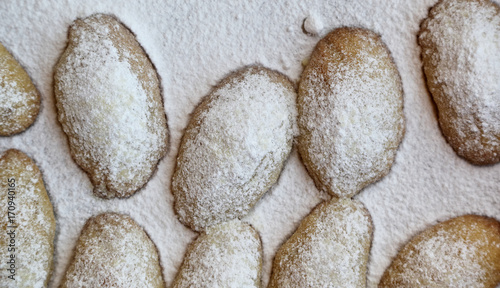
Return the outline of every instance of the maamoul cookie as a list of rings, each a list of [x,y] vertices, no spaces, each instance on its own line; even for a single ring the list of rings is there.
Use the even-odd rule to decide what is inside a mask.
[[[152,64],[132,33],[112,16],[97,14],[84,19],[77,19],[70,28],[68,45],[55,68],[55,91],[59,120],[68,138],[72,157],[81,168],[89,175],[94,187],[94,193],[101,198],[125,197],[130,196],[147,182],[156,168],[157,163],[166,153],[168,136],[158,77]]]
[[[480,165],[500,162],[500,102],[500,9],[498,5],[486,0],[441,0],[431,9],[428,17],[422,24],[418,38],[422,51],[422,60],[428,87],[437,106],[440,126],[445,137],[457,154],[474,164]]]
[[[331,32],[318,43],[301,77],[298,93],[298,125],[300,132],[298,140],[298,149],[305,165],[318,188],[338,197],[352,197],[367,185],[378,180],[388,173],[394,160],[396,151],[404,133],[403,94],[400,76],[388,50],[378,35],[368,30],[357,28],[340,28]]]
[[[17,150],[11,149],[0,155],[0,188],[2,192],[0,210],[0,225],[1,229],[0,242],[0,287],[14,287],[18,288],[47,287],[52,271],[53,266],[54,240],[56,224],[52,205],[45,189],[41,173],[35,163],[25,154]]]
[[[30,126],[35,120],[38,114],[40,107],[40,95],[27,73],[0,42],[0,136],[7,136],[22,132]]]
[[[109,288],[150,287],[165,287],[156,246],[142,228],[132,219],[128,216],[115,213],[103,213],[88,220],[84,226],[76,246],[73,258],[60,286],[62,288],[95,287]]]
[[[500,282],[500,223],[492,218],[474,215],[465,215],[440,223],[428,229],[411,239],[398,254],[382,277],[379,287],[451,287],[455,288],[468,287],[496,287]]]
[[[238,220],[234,220],[213,226],[206,229],[188,248],[185,258],[173,283],[172,288],[193,287],[232,287],[236,288],[249,287],[261,287],[261,278],[262,252],[261,241],[258,232],[249,225]]]
[[[258,66],[254,66],[237,71],[226,78],[205,98],[194,111],[181,142],[172,181],[172,190],[175,200],[175,210],[181,222],[193,229],[199,231],[208,226],[244,216],[260,198],[277,180],[292,147],[296,95],[293,85],[283,74]]]
[[[269,288],[286,287],[365,287],[367,267],[372,237],[372,225],[371,216],[360,201],[342,198],[320,203],[301,223],[297,230],[283,245],[278,251],[273,262],[273,268]]]

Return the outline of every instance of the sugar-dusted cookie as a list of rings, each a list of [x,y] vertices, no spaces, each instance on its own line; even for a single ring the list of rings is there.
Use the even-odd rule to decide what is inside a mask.
[[[428,87],[437,106],[440,127],[445,137],[457,154],[474,164],[492,164],[500,161],[500,106],[500,9],[498,5],[486,0],[441,0],[431,9],[427,19],[423,21],[418,38],[422,51],[422,60]]]
[[[166,152],[168,135],[158,77],[152,64],[132,33],[112,16],[97,14],[84,19],[77,19],[70,28],[68,44],[55,68],[55,94],[59,120],[68,138],[72,157],[89,176],[94,186],[94,193],[101,198],[125,197],[130,196],[147,182],[156,168],[158,162]]]
[[[185,258],[173,283],[172,288],[193,287],[261,287],[261,278],[262,252],[261,241],[258,232],[249,225],[238,220],[234,220],[213,226],[206,229],[194,242],[189,245]]]
[[[0,187],[1,191],[0,220],[0,287],[8,288],[13,287],[47,287],[52,271],[53,266],[54,240],[56,224],[52,205],[45,189],[41,173],[35,163],[25,154],[17,150],[11,149],[0,155]]]
[[[112,288],[147,287],[165,287],[156,246],[142,228],[129,216],[115,213],[104,213],[88,219],[77,242],[73,258],[59,287],[64,288],[93,287]]]
[[[199,105],[194,111],[181,142],[172,181],[172,190],[175,200],[175,210],[181,222],[193,229],[198,231],[208,226],[244,216],[260,198],[277,180],[292,147],[296,95],[293,85],[283,74],[258,66],[253,66],[238,71],[225,78]]]
[[[274,259],[269,288],[286,287],[365,287],[367,267],[372,237],[372,223],[371,216],[361,202],[345,198],[335,199],[319,204],[301,223],[297,230],[283,245],[278,251]]]
[[[305,165],[318,188],[338,197],[351,197],[369,184],[383,177],[389,172],[395,157],[396,151],[404,133],[403,94],[401,79],[389,51],[378,35],[368,30],[357,28],[340,28],[331,32],[318,43],[301,77],[298,94],[298,125],[300,132],[298,140],[298,149]]]
[[[382,277],[379,287],[451,287],[455,288],[478,287],[489,287],[493,288],[500,284],[500,224],[496,219],[474,215],[465,215],[438,224],[417,235],[406,244],[393,261]]]
[[[38,114],[40,107],[40,95],[27,73],[0,42],[0,136],[7,136],[22,132],[30,126],[35,120]]]

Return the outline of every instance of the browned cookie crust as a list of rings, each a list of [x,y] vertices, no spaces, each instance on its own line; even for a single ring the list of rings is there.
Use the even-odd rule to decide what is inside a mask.
[[[195,230],[200,231],[209,226],[233,219],[244,217],[262,196],[277,180],[292,147],[296,92],[292,84],[283,74],[258,66],[252,66],[238,71],[225,78],[195,109],[180,144],[175,170],[172,179],[172,190],[175,200],[175,210],[181,222]]]
[[[60,286],[62,288],[94,287],[111,288],[147,287],[156,288],[165,287],[156,246],[142,228],[129,216],[115,213],[103,213],[88,220],[83,228],[75,249],[74,255]]]
[[[424,231],[413,238],[403,247],[384,274],[378,287],[451,287],[455,288],[462,287],[489,287],[493,288],[500,284],[500,222],[492,218],[474,215],[465,215],[438,224]]]
[[[76,163],[89,175],[94,187],[94,193],[101,198],[127,197],[133,194],[145,184],[154,172],[158,162],[166,153],[168,135],[157,73],[152,64],[132,33],[113,17],[108,15],[97,14],[84,19],[77,19],[70,28],[68,45],[55,68],[54,87],[59,120],[68,138],[72,156]]]
[[[500,9],[498,5],[486,0],[448,0],[438,2],[430,11],[428,18],[423,21],[418,38],[419,43],[422,49],[422,60],[428,87],[437,106],[440,126],[445,137],[457,154],[474,164],[480,165],[498,163],[500,160],[500,104]]]
[[[308,171],[318,188],[338,197],[351,197],[369,184],[388,174],[394,160],[398,146],[404,134],[403,93],[400,76],[387,48],[378,35],[366,29],[354,28],[339,28],[331,32],[320,41],[313,52],[310,60],[301,77],[298,94],[298,125],[300,132],[298,140],[298,148],[303,161]]]
[[[26,155],[20,151],[12,149],[0,154],[0,188],[2,192],[2,205],[0,205],[0,212],[2,216],[0,220],[0,258],[0,287],[47,287],[53,268],[54,240],[56,225],[53,208],[44,185],[41,173],[35,163]]]
[[[38,114],[40,107],[40,97],[39,93],[26,72],[4,46],[0,43],[0,136],[8,136],[19,133],[27,129],[35,120]]]
[[[228,222],[212,226],[202,233],[188,248],[185,258],[173,283],[172,288],[193,287],[261,287],[262,261],[262,247],[260,238],[258,232],[249,225],[238,220],[233,220]]]
[[[283,245],[278,251],[273,262],[273,268],[269,288],[286,287],[366,287],[366,274],[372,238],[372,223],[371,216],[361,202],[345,198],[343,199],[334,199],[320,204],[303,220],[297,230]]]

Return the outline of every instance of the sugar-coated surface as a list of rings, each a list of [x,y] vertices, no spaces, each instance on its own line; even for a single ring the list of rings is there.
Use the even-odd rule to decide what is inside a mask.
[[[50,287],[57,287],[68,264],[81,229],[89,217],[105,211],[126,212],[147,231],[158,248],[167,284],[171,284],[181,263],[187,246],[196,235],[175,218],[170,183],[180,138],[194,108],[203,96],[226,74],[243,66],[258,62],[267,67],[280,71],[295,81],[299,80],[303,60],[308,57],[321,36],[339,26],[361,26],[379,33],[391,52],[402,78],[406,124],[406,133],[390,173],[380,181],[364,189],[356,198],[363,202],[372,215],[374,226],[374,238],[369,265],[368,286],[375,287],[384,271],[398,251],[412,236],[440,220],[468,213],[477,213],[500,219],[500,165],[476,167],[459,158],[445,141],[439,129],[434,106],[425,85],[416,37],[421,21],[427,17],[428,9],[437,2],[432,0],[412,1],[361,0],[357,1],[264,1],[220,3],[152,0],[117,4],[113,1],[26,1],[0,0],[0,37],[3,44],[20,60],[42,94],[42,110],[34,125],[18,136],[0,138],[0,149],[16,148],[24,150],[34,159],[41,170],[56,213],[58,228],[56,238],[55,271]],[[105,201],[92,196],[92,186],[87,176],[71,159],[66,137],[57,121],[52,86],[53,67],[65,47],[69,25],[76,17],[85,17],[97,12],[112,13],[133,31],[156,67],[160,76],[171,135],[169,154],[159,163],[158,170],[144,188],[129,199]],[[279,182],[258,204],[246,219],[258,230],[262,238],[264,255],[263,282],[267,285],[272,260],[277,249],[297,227],[301,219],[319,202],[328,197],[318,192],[294,150],[285,166]],[[319,37],[303,34],[302,25],[305,17],[316,17],[311,23],[321,23]]]
[[[291,150],[294,135],[293,131],[296,115],[295,101],[296,95],[293,85],[283,75],[258,67],[250,67],[229,76],[209,95],[195,111],[181,143],[180,151],[172,181],[172,192],[176,201],[175,210],[181,221],[194,230],[201,231],[206,227],[236,218],[243,218],[260,198],[276,181]]]
[[[500,7],[493,5],[488,1],[481,0],[477,1],[454,0],[440,2],[432,11],[432,17],[426,20],[419,38],[426,61],[425,72],[432,85],[430,90],[433,94],[440,114],[440,124],[444,126],[443,133],[454,141],[453,146],[457,153],[474,162],[493,163],[500,161],[500,99]]]
[[[181,267],[172,287],[174,288],[207,287],[255,288],[260,287],[261,282],[262,252],[261,241],[256,231],[249,225],[238,220],[231,220],[231,221],[212,226],[208,228],[191,244]]]
[[[145,287],[157,288],[164,287],[157,249],[142,228],[132,219],[128,215],[113,213],[103,213],[89,219],[86,223],[79,237],[71,263],[64,276],[61,288],[95,287],[110,288]]]
[[[167,130],[164,115],[156,107],[160,106],[158,80],[154,69],[148,64],[142,51],[138,52],[128,31],[115,19],[105,15],[98,14],[74,22],[70,30],[69,37],[71,41],[55,68],[55,87],[59,119],[71,145],[72,153],[78,164],[88,172],[95,185],[96,194],[105,198],[128,196],[143,186],[152,173],[157,162],[165,152],[167,142],[166,137]]]
[[[53,260],[55,225],[54,213],[43,185],[42,175],[33,161],[25,154],[17,150],[10,150],[0,154],[0,187],[2,191],[1,201],[5,204],[0,207],[0,222],[1,228],[0,243],[1,247],[0,256],[3,261],[0,264],[0,287],[9,288],[38,288],[45,287],[49,280],[51,267]]]
[[[297,103],[299,113],[297,121],[300,133],[297,141],[300,153],[305,165],[314,177],[317,187],[339,197],[352,197],[369,184],[374,182],[387,174],[394,160],[396,152],[404,134],[403,96],[400,77],[387,49],[375,33],[362,29],[336,29],[323,38],[316,48],[300,80]]]
[[[0,39],[0,135],[9,135],[21,132],[34,122],[39,110],[40,102],[40,97],[29,77],[17,61],[2,44]]]
[[[473,215],[465,215],[438,224],[416,235],[400,252],[383,277],[380,287],[463,287],[491,287],[500,281],[500,225],[495,219]]]
[[[367,211],[359,201],[346,198],[342,198],[324,202],[317,206],[301,223],[298,229],[283,245],[279,250],[273,262],[273,269],[269,287],[276,288],[308,287],[312,288],[319,287],[337,287],[356,288],[365,287],[367,266],[372,235],[372,223]]]

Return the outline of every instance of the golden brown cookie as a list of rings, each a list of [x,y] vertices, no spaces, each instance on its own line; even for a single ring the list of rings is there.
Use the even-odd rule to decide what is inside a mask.
[[[273,262],[273,268],[269,288],[282,287],[362,287],[366,287],[366,274],[372,238],[372,221],[369,213],[361,202],[346,198],[341,199],[334,199],[320,204],[303,220],[297,230],[283,245],[278,251]]]
[[[60,286],[62,288],[94,287],[111,288],[148,287],[165,287],[156,246],[142,228],[129,216],[115,213],[103,213],[88,220],[83,228],[75,249],[74,255]]]
[[[228,222],[212,226],[202,233],[188,248],[185,258],[173,283],[172,288],[195,287],[261,287],[262,248],[260,238],[258,232],[249,225],[238,220],[233,220]]]
[[[444,136],[457,154],[472,163],[479,165],[496,163],[500,161],[500,96],[500,9],[498,5],[486,0],[454,0],[444,1],[440,0],[430,11],[428,18],[423,21],[418,38],[422,51],[422,60],[428,87],[437,106],[440,126]]]
[[[175,210],[181,222],[193,229],[199,231],[211,225],[245,216],[266,191],[276,182],[292,147],[296,95],[293,85],[284,75],[263,67],[253,66],[238,71],[225,78],[199,105],[194,111],[181,142],[172,181],[172,190],[175,200]]]
[[[395,157],[397,148],[404,134],[403,95],[401,80],[397,68],[392,59],[389,51],[378,35],[368,30],[359,28],[340,28],[332,31],[318,43],[301,77],[298,93],[298,125],[300,133],[298,140],[298,149],[306,167],[318,188],[338,197],[352,197],[367,185],[380,179],[389,172]]]
[[[438,224],[424,231],[413,238],[403,247],[384,274],[378,287],[455,287],[489,287],[493,288],[500,284],[500,224],[496,219],[475,215],[465,215]]]
[[[58,112],[58,118],[68,138],[72,156],[76,163],[89,175],[94,187],[94,193],[101,198],[127,197],[131,195],[146,183],[156,168],[158,162],[166,153],[168,135],[158,77],[152,64],[132,33],[113,17],[108,15],[97,14],[84,19],[77,19],[70,28],[68,45],[55,67],[54,86]]]
[[[8,136],[19,133],[27,129],[35,120],[38,114],[40,107],[40,97],[39,93],[26,72],[4,46],[0,42],[0,136]]]
[[[41,173],[35,163],[25,154],[17,150],[11,149],[0,155],[0,187],[1,191],[0,220],[0,259],[0,287],[46,287],[52,273],[54,248],[54,241],[56,224],[52,205],[45,189]]]

